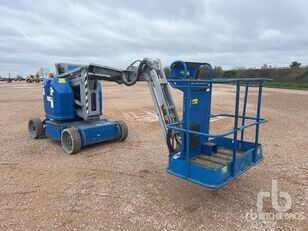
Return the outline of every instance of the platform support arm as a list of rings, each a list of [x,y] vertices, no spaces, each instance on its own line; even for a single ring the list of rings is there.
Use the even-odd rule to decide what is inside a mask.
[[[185,135],[186,142],[185,145],[185,151],[186,157],[185,155],[186,160],[189,160],[190,156],[190,136],[189,132],[186,132]],[[191,85],[192,84],[188,83],[187,94],[185,101],[186,107],[185,107],[186,109],[190,108],[191,90]],[[190,110],[186,110],[185,113],[186,129],[189,130],[190,130],[190,124],[191,118]]]
[[[243,105],[242,120],[242,128],[245,124],[246,108],[248,95],[249,83],[249,81],[246,81],[245,92]],[[244,134],[245,130],[243,128],[241,131],[241,145],[244,139]]]
[[[257,124],[256,123],[255,138],[255,149],[256,151],[254,152],[253,159],[254,163],[256,161],[256,157],[257,153],[255,152],[259,151],[257,149],[259,141],[259,128],[260,116],[261,106],[262,92],[264,81],[265,80],[260,80],[259,83],[258,99],[257,108],[256,120]]]
[[[236,96],[235,109],[234,126],[234,131],[235,131],[233,135],[233,151],[232,168],[232,174],[235,175],[236,173],[236,159],[237,145],[238,126],[238,121],[239,107],[240,89],[240,81],[237,82],[236,91]]]

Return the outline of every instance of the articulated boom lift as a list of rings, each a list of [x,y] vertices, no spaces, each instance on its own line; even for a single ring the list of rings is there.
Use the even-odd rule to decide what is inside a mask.
[[[163,135],[169,150],[168,164],[167,171],[174,175],[210,188],[220,188],[259,162],[263,159],[262,147],[259,141],[259,125],[267,120],[260,117],[262,88],[267,79],[263,78],[217,78],[213,79],[213,67],[208,63],[201,63],[177,61],[171,64],[169,78],[167,79],[163,70],[160,60],[153,60],[146,58],[141,61],[137,60],[124,70],[116,68],[93,64],[87,65],[80,65],[60,63],[56,65],[56,77],[45,80],[43,85],[45,117],[43,122],[36,118],[29,121],[28,127],[30,135],[34,138],[38,138],[44,135],[54,139],[60,141],[65,152],[69,154],[78,152],[82,146],[112,140],[125,140],[128,133],[127,125],[122,121],[109,121],[100,118],[102,111],[102,88],[99,80],[106,80],[130,86],[136,83],[140,76],[145,77],[155,108]],[[236,88],[234,114],[211,114],[212,93],[214,84],[233,84]],[[230,117],[234,119],[234,125],[232,129],[219,134],[210,133],[210,124],[213,117]],[[252,84],[258,84],[258,98],[255,117],[246,116],[246,107],[249,89]],[[183,115],[180,119],[170,91],[170,86],[183,92]],[[245,140],[244,130],[255,125],[255,137],[253,141]],[[240,97],[240,86],[245,83],[245,89],[242,114],[239,113]],[[203,80],[199,78],[201,70],[205,65],[209,70],[209,79]],[[247,124],[246,120],[252,121]]]

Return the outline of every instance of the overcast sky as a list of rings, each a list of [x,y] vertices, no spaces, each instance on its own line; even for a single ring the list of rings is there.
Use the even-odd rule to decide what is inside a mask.
[[[205,61],[221,66],[225,69],[242,66],[251,67],[258,67],[265,63],[275,66],[287,65],[292,61],[296,60],[308,65],[308,1],[275,0],[213,0],[197,1],[179,0],[175,1],[161,0],[142,0],[78,1],[66,0],[60,1],[0,0],[0,75],[7,75],[8,71],[13,75],[34,73],[41,67],[46,67],[53,71],[55,62],[69,62],[87,64],[92,62],[120,67],[125,67],[134,60],[144,57],[160,58],[165,66],[169,66],[172,61],[180,59],[188,61]]]

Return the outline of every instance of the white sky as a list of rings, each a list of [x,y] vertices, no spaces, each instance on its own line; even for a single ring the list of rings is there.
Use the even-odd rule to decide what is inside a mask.
[[[85,64],[92,63],[104,64],[119,67],[125,67],[133,61],[145,57],[160,58],[165,66],[169,66],[172,61],[180,59],[186,61],[206,61],[226,69],[243,66],[250,67],[259,67],[264,63],[274,66],[286,66],[295,60],[308,65],[308,1],[275,0],[207,0],[203,1],[183,0],[172,1],[162,0],[149,1],[145,0],[76,1],[70,0],[60,1],[54,0],[34,1],[0,0],[0,75],[7,75],[10,71],[12,75],[34,73],[41,67],[46,67],[53,71],[55,62],[68,62]]]

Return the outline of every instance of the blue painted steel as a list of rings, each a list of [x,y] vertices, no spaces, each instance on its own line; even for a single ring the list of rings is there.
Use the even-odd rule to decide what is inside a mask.
[[[217,134],[212,134],[200,132],[195,131],[191,130],[178,127],[177,127],[172,124],[166,126],[169,127],[167,128],[174,130],[180,131],[191,134],[203,136],[208,137],[214,138],[217,137],[224,137],[232,134],[236,131],[234,130],[230,130],[223,133]]]
[[[80,121],[69,121],[65,122],[46,120],[45,123],[45,132],[47,137],[60,141],[61,139],[61,132],[65,129],[71,127],[77,128],[81,137],[82,141],[82,146],[98,143],[106,141],[119,139],[121,135],[121,131],[118,122],[112,122],[101,119],[94,119],[96,120]]]
[[[220,188],[234,179],[263,159],[262,148],[258,141],[259,129],[259,125],[268,121],[260,117],[262,86],[267,79],[263,78],[223,79],[213,79],[212,66],[207,63],[196,63],[177,61],[171,64],[170,75],[168,81],[171,86],[183,92],[183,117],[181,122],[167,125],[169,129],[180,131],[182,132],[182,142],[180,152],[176,153],[170,153],[169,158],[169,163],[167,169],[169,173],[204,186],[214,188]],[[236,83],[236,93],[235,110],[234,114],[219,114],[211,115],[212,84],[227,84]],[[198,154],[211,155],[218,148],[223,148],[232,152],[232,160],[220,168],[213,168],[205,167],[190,160]],[[259,90],[257,112],[256,117],[246,116],[246,107],[249,83],[253,81],[259,83]],[[210,118],[219,116],[234,117],[234,128],[219,134],[214,134],[209,132],[210,124]],[[252,126],[256,126],[256,138],[254,142],[244,141],[244,130]],[[198,74],[199,68],[204,65],[210,66],[210,80],[202,80],[198,79]],[[243,110],[243,114],[239,116],[240,92],[240,87],[242,81],[246,82]],[[237,135],[238,131],[241,131],[241,138],[239,141]],[[253,120],[253,122],[245,124],[245,119]],[[242,119],[241,127],[238,124],[238,119]],[[233,134],[231,139],[226,137]],[[236,154],[241,151],[241,155]]]
[[[244,127],[245,123],[246,109],[248,94],[249,85],[249,81],[246,81],[245,93],[244,98],[243,108],[242,117],[242,127]],[[241,143],[244,139],[244,131],[245,133],[244,129],[242,129],[241,134]]]
[[[81,123],[78,129],[81,135],[83,142],[83,146],[108,141],[120,139],[121,133],[120,127],[117,122],[113,122],[107,121],[100,119],[96,120],[92,120],[84,123]]]
[[[51,79],[45,79],[43,83],[43,94],[45,114],[47,118],[57,120],[69,120],[75,118],[74,103],[73,98],[73,92],[68,79],[49,78]]]
[[[236,164],[237,160],[236,156],[237,150],[237,143],[238,145],[237,137],[238,131],[237,133],[238,125],[238,120],[239,106],[240,88],[240,82],[237,82],[236,89],[236,97],[235,108],[234,125],[234,129],[235,131],[233,135],[232,156],[232,175],[233,177],[236,173]]]
[[[44,121],[45,127],[45,134],[46,136],[55,140],[60,141],[61,139],[61,133],[64,129],[69,127],[69,124],[61,123],[56,123],[58,122],[50,123],[53,121],[47,120]]]
[[[237,149],[246,153],[236,160],[236,168],[237,170],[233,176],[232,173],[232,161],[224,167],[218,169],[214,169],[206,168],[201,166],[185,160],[177,159],[173,158],[173,156],[169,156],[169,162],[167,172],[171,174],[193,182],[201,185],[206,187],[215,188],[220,188],[222,187],[258,163],[263,160],[262,149],[260,144],[257,149],[253,148],[255,147],[253,142],[249,142],[243,141],[243,146]],[[232,145],[233,139],[225,138],[219,138],[217,139],[212,139],[211,142],[216,143],[220,147],[224,147],[232,150],[233,143]],[[258,153],[256,162],[253,162],[253,156],[256,151]]]
[[[43,92],[45,115],[44,123],[45,127],[44,131],[46,136],[55,140],[60,141],[61,139],[61,134],[64,129],[71,127],[77,128],[82,140],[82,146],[84,146],[96,143],[118,139],[121,135],[121,128],[117,122],[112,122],[101,119],[93,119],[85,121],[76,116],[74,105],[74,94],[69,79],[56,77],[56,78],[45,79],[43,85]],[[100,114],[102,114],[102,90],[101,83],[97,81],[99,100]],[[73,70],[79,66],[68,66],[68,70]]]
[[[210,71],[209,78],[211,81],[213,78],[213,69],[212,65],[208,63],[188,62],[178,61],[176,61],[172,63],[170,69],[170,74],[169,78],[172,79],[198,79],[198,76],[200,68],[204,66],[208,66]]]
[[[185,105],[184,103],[186,110],[182,113],[184,113],[186,123],[186,127],[189,131],[190,130],[190,126],[191,112],[192,111],[188,110],[190,106],[191,92],[190,88],[190,84],[188,84],[188,89],[186,93],[183,94],[187,96],[185,97],[184,95],[185,100]],[[182,156],[186,158],[184,159],[189,160],[190,151],[190,146],[189,141],[190,143],[190,138],[189,133],[186,133],[184,139],[185,142],[186,140],[185,148],[185,153],[187,154]],[[187,162],[188,166],[189,169],[189,162]]]
[[[260,120],[261,103],[262,95],[262,89],[264,82],[264,80],[260,80],[259,83],[258,101],[257,105],[257,109],[256,122],[259,122]],[[256,148],[258,146],[259,132],[259,123],[256,124],[255,139],[255,144]],[[254,155],[254,163],[256,160],[256,155]]]

